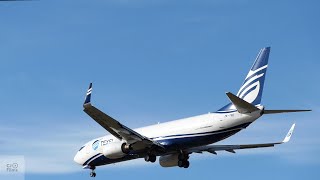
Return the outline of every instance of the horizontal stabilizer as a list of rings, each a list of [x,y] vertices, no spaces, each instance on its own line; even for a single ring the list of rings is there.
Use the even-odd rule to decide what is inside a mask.
[[[230,100],[236,108],[238,112],[243,114],[248,113],[249,113],[259,110],[259,109],[252,104],[249,103],[233,94],[229,92],[226,93],[226,94]]]
[[[310,110],[264,110],[264,114],[272,114],[285,113],[300,112],[312,111]]]

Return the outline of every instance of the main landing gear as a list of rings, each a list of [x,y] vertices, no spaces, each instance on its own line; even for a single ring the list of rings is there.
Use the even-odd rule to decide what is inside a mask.
[[[96,167],[91,167],[93,168],[89,168],[91,169],[90,176],[91,177],[96,177],[95,168]]]
[[[180,153],[178,157],[178,167],[183,168],[188,168],[190,166],[190,162],[188,161],[189,157],[189,156],[188,154]]]
[[[147,154],[149,155],[146,155],[144,159],[145,159],[146,162],[149,162],[154,163],[156,160],[156,156],[151,154]]]

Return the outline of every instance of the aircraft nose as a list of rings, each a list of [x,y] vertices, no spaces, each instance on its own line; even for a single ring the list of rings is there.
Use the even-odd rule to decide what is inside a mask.
[[[78,164],[82,165],[82,161],[78,152],[74,157],[74,161]]]

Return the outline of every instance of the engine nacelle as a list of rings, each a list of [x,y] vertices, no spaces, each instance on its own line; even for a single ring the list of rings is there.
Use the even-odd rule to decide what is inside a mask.
[[[178,166],[179,156],[179,154],[171,154],[169,155],[161,156],[159,159],[159,164],[163,167],[171,167]]]
[[[123,157],[128,153],[129,146],[125,143],[121,142],[114,142],[116,143],[111,143],[104,146],[103,151],[103,155],[108,158],[111,159],[115,159]]]

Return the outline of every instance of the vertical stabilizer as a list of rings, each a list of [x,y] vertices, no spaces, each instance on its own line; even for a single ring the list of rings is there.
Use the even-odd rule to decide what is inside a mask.
[[[268,60],[270,51],[270,47],[266,47],[261,49],[252,67],[251,68],[237,94],[238,97],[253,105],[260,105],[262,97],[265,78],[268,65]],[[228,112],[236,110],[235,106],[233,104],[229,104],[218,110],[218,112]]]
[[[270,51],[270,47],[265,48],[261,49],[256,59],[245,80],[242,85],[237,94],[238,97],[254,105],[259,105],[261,102],[265,78],[268,65],[268,60]]]

